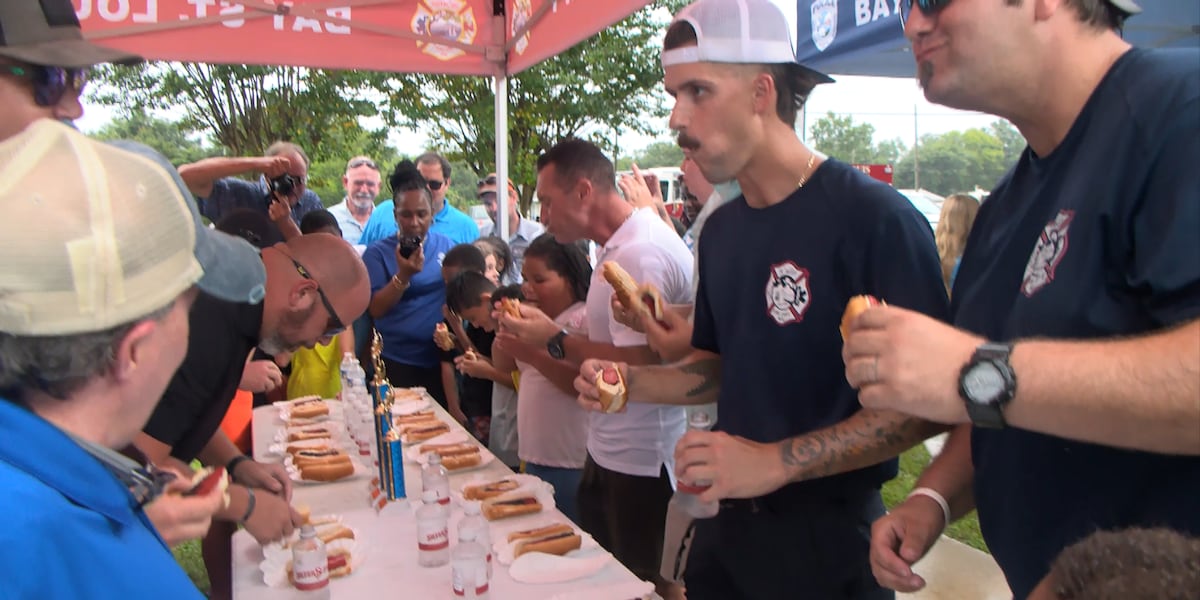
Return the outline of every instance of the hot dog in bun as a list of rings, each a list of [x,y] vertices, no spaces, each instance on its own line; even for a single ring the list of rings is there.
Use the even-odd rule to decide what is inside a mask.
[[[482,461],[482,455],[477,447],[471,452],[442,456],[442,465],[448,471],[453,471],[465,469],[479,465]]]
[[[498,481],[475,485],[468,485],[463,488],[463,493],[464,499],[471,500],[486,500],[517,489],[520,485],[517,481],[510,479],[503,479]]]
[[[292,403],[289,410],[292,419],[312,419],[329,415],[329,408],[318,396],[313,397]]]
[[[526,539],[516,542],[513,551],[513,558],[519,557],[526,553],[537,552],[561,556],[581,547],[582,538],[572,530],[566,530]]]
[[[319,481],[326,482],[339,480],[350,476],[354,474],[354,468],[352,462],[346,461],[347,462],[316,463],[305,465],[297,465],[301,479],[312,481]]]
[[[495,498],[484,501],[481,505],[481,512],[490,521],[541,512],[543,508],[541,504],[534,495],[524,495],[510,498]]]
[[[638,288],[639,309],[642,314],[658,322],[661,326],[666,327],[664,312],[664,305],[658,291],[652,284],[646,283]]]
[[[885,303],[874,297],[869,295],[859,295],[851,298],[847,304],[840,326],[840,329],[843,340],[847,337],[850,326],[859,315],[870,307],[884,305]]]
[[[440,322],[435,325],[433,340],[438,347],[444,351],[449,351],[453,349],[455,345],[455,338],[449,331],[445,323]]]
[[[599,400],[604,413],[617,413],[623,410],[627,401],[627,392],[623,378],[616,366],[607,366],[598,372],[595,381],[599,394]]]
[[[638,287],[636,281],[618,264],[612,261],[605,261],[602,265],[602,273],[605,279],[612,287],[621,305],[627,310],[638,310]]]
[[[516,299],[506,297],[500,299],[501,307],[502,312],[514,318],[521,318],[520,307],[520,301]]]
[[[223,466],[201,468],[191,480],[192,487],[183,492],[183,496],[205,496],[214,492],[222,494],[224,507],[228,508],[231,499],[228,490],[230,482],[228,474]]]

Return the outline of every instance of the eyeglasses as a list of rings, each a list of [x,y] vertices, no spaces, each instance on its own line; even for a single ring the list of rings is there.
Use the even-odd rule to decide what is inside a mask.
[[[486,204],[491,203],[495,203],[498,197],[497,193],[493,191],[480,192],[477,199]]]
[[[365,166],[375,171],[379,171],[379,169],[375,162],[370,159],[362,158],[351,160],[347,165],[347,169],[351,169]]]
[[[951,0],[901,0],[900,5],[900,16],[902,28],[906,26],[908,20],[912,13],[914,4],[927,16],[934,16],[948,5]]]
[[[430,190],[436,191],[442,188],[445,182],[441,180],[427,180],[427,184]]]
[[[312,281],[317,284],[316,289],[320,300],[329,315],[329,323],[322,337],[333,337],[345,331],[347,327],[339,317],[328,298],[322,289],[320,284],[301,263],[286,253],[279,251],[290,260],[298,272],[304,279]]]
[[[77,93],[81,93],[88,80],[89,70],[85,68],[69,68],[35,65],[30,66],[12,65],[0,65],[0,70],[16,76],[30,79],[34,87],[34,97],[37,104],[46,107],[53,106],[59,103],[69,88]]]

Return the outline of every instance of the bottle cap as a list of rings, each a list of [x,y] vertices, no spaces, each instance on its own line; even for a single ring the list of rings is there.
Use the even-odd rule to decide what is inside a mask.
[[[462,505],[465,514],[473,516],[481,514],[481,503],[477,501],[465,501]]]
[[[428,465],[442,465],[442,459],[440,455],[436,452],[429,452]]]
[[[316,537],[316,532],[315,527],[311,524],[305,524],[301,526],[300,533],[300,539],[310,539]]]
[[[696,410],[689,415],[688,420],[689,427],[693,429],[709,429],[712,425],[712,420],[706,411]]]

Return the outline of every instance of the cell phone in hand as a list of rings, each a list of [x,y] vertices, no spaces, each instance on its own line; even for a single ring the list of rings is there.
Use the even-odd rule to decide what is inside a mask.
[[[421,240],[418,236],[405,235],[401,235],[399,242],[400,255],[406,259],[410,258],[417,250],[420,246]]]

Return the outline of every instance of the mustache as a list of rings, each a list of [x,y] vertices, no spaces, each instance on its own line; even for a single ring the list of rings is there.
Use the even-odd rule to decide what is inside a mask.
[[[681,149],[690,150],[695,150],[699,147],[700,143],[697,139],[690,136],[685,133],[681,132],[677,135],[677,144]]]

